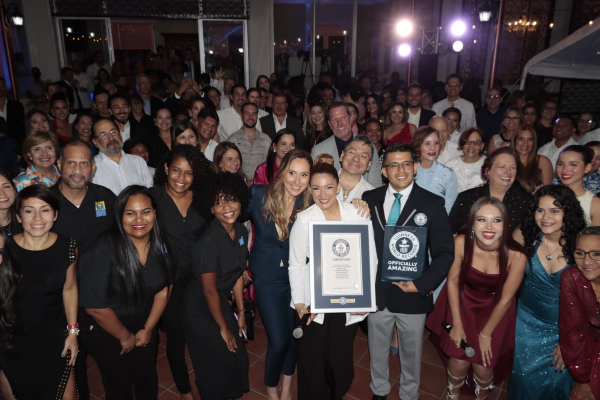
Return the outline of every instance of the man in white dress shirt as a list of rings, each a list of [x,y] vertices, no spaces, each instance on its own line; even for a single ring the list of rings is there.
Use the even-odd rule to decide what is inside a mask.
[[[110,75],[111,71],[111,67],[109,64],[105,63],[104,54],[102,51],[97,51],[95,54],[95,62],[88,66],[86,72],[90,79],[93,85],[97,76],[99,69],[105,69]]]
[[[243,124],[242,119],[242,106],[247,102],[247,94],[245,86],[242,84],[235,84],[233,87],[229,96],[232,103],[232,107],[224,109],[222,108],[218,113],[220,121],[218,131],[220,142],[226,141],[231,134],[240,130]]]
[[[76,87],[79,92],[79,99],[81,100],[80,109],[82,111],[91,111],[92,106],[90,93],[93,92],[93,87],[92,82],[87,74],[82,71],[81,62],[76,60],[72,62],[73,80],[71,83],[74,88]],[[74,107],[77,111],[78,107],[77,102]]]
[[[260,108],[261,93],[258,88],[250,88],[247,92],[247,100],[248,102],[256,104],[258,108],[258,118],[256,127],[259,131],[263,132],[261,126],[260,119],[270,114],[264,110]]]
[[[232,90],[235,85],[235,80],[232,78],[224,78],[222,89],[218,89],[222,92],[221,96],[220,107],[222,110],[233,107],[232,106],[230,98],[230,94],[232,94]]]
[[[552,164],[553,170],[555,170],[560,153],[565,147],[578,144],[578,142],[571,137],[576,131],[576,127],[574,119],[569,116],[560,116],[555,122],[553,129],[553,135],[554,139],[550,142],[541,147],[538,151],[538,155],[543,155],[549,158]]]
[[[461,156],[464,153],[458,149],[458,143],[450,141],[449,122],[447,118],[441,115],[435,115],[429,122],[429,126],[437,130],[440,138],[440,152],[436,161],[444,166],[451,159]]]
[[[432,111],[434,111],[436,115],[441,115],[446,108],[453,107],[458,108],[461,112],[462,116],[460,125],[458,131],[461,132],[470,127],[476,127],[476,116],[473,104],[467,100],[460,98],[460,92],[462,91],[463,87],[460,76],[456,74],[451,74],[447,79],[445,87],[445,90],[448,96],[447,98],[436,103],[432,107]]]
[[[361,199],[364,192],[376,188],[368,182],[363,176],[371,166],[375,152],[372,142],[368,136],[364,135],[358,135],[351,138],[340,156],[340,161],[342,168],[338,171],[341,185],[341,189],[336,196],[340,201],[349,203],[356,199]]]
[[[148,187],[152,187],[153,183],[153,178],[150,174],[145,161],[140,157],[135,155],[125,154],[122,149],[123,143],[120,132],[116,125],[112,120],[105,118],[99,118],[92,127],[93,143],[99,149],[99,153],[95,156],[96,170],[92,179],[93,183],[103,186],[109,189],[117,195],[128,186],[133,185],[140,185]]]

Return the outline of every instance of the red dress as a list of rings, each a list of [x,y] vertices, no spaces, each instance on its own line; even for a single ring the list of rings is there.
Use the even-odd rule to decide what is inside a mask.
[[[394,136],[386,142],[386,146],[388,146],[392,144],[393,143],[399,142],[407,144],[411,144],[410,143],[412,136],[412,135],[409,128],[409,124],[407,121],[404,126],[399,133]]]
[[[575,265],[565,270],[561,277],[561,284],[559,314],[559,334],[561,351],[566,366],[570,374],[577,382],[590,384],[595,397],[600,400],[600,343],[597,338],[600,331],[600,317],[596,297],[590,281],[585,278]]]
[[[495,306],[494,301],[497,284],[499,278],[499,274],[486,274],[476,269],[471,267],[466,276],[460,306],[461,318],[466,337],[466,341],[475,351],[474,357],[467,357],[461,348],[457,348],[442,325],[444,319],[448,324],[453,325],[452,317],[447,294],[447,284],[445,284],[435,304],[434,311],[426,318],[426,327],[434,333],[430,338],[437,348],[446,366],[449,357],[483,365],[479,344],[479,334],[486,324]],[[492,350],[491,367],[495,368],[495,383],[501,382],[509,375],[512,364],[512,355],[515,343],[516,309],[517,302],[514,298],[505,315],[492,333]]]

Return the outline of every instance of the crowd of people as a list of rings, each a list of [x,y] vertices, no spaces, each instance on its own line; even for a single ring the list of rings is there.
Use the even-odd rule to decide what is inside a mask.
[[[447,370],[447,399],[456,399],[470,390],[481,400],[510,375],[507,395],[512,399],[600,399],[600,308],[600,136],[595,115],[584,110],[578,117],[560,114],[555,99],[533,104],[518,90],[502,98],[502,88],[489,88],[482,111],[460,96],[463,82],[455,73],[446,79],[446,98],[436,101],[419,83],[405,84],[398,76],[378,94],[371,90],[371,79],[364,74],[336,89],[328,72],[308,92],[296,77],[285,84],[262,74],[250,89],[219,67],[203,74],[187,54],[160,69],[156,62],[133,78],[115,73],[123,65],[106,65],[100,52],[84,73],[80,61],[61,70],[61,81],[33,88],[27,108],[8,98],[5,82],[0,77],[0,169],[0,398],[5,399],[89,399],[86,358],[89,353],[98,365],[107,399],[154,399],[158,398],[157,355],[160,329],[166,333],[166,355],[180,397],[193,400],[192,383],[203,400],[237,398],[249,391],[247,341],[251,336],[254,303],[259,311],[268,337],[264,378],[268,400],[291,400],[293,373],[298,372],[298,400],[343,399],[354,377],[353,342],[360,325],[368,337],[373,400],[382,400],[390,393],[389,354],[399,354],[402,367],[398,397],[413,400],[419,396],[423,334],[427,328]],[[310,313],[309,221],[372,221],[369,270],[375,282],[377,313]],[[381,279],[385,225],[425,226],[427,255],[422,276],[413,281],[387,282]],[[306,313],[310,315],[302,340],[293,339],[292,332]],[[191,383],[185,357],[187,344],[197,380]],[[463,341],[475,349],[472,357],[465,354]]]

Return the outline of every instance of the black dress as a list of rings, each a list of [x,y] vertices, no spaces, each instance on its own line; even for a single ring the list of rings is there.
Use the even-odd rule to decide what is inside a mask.
[[[16,398],[20,400],[40,400],[62,398],[71,369],[68,365],[71,355],[60,357],[65,344],[67,323],[62,296],[68,268],[75,260],[77,246],[74,240],[58,235],[55,243],[46,249],[38,251],[25,250],[13,240],[10,245],[23,273],[23,292],[20,307],[22,322],[21,333],[14,338],[16,353],[12,357],[4,352],[0,357],[0,365],[7,377]]]
[[[229,292],[246,268],[248,251],[247,246],[248,233],[245,227],[237,221],[235,225],[236,236],[232,241],[221,222],[216,219],[206,224],[192,252],[193,260],[194,276],[185,293],[182,309],[182,317],[185,335],[197,379],[196,383],[202,400],[214,400],[238,398],[249,391],[248,369],[249,369],[248,357],[243,337],[239,338],[237,321],[227,300]],[[235,353],[230,352],[211,313],[202,288],[201,273],[216,273],[221,309],[226,322],[236,340],[237,347]]]

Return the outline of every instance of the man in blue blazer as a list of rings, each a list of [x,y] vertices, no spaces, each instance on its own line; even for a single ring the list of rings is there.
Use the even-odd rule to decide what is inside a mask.
[[[312,148],[311,155],[314,159],[321,154],[330,154],[334,159],[334,168],[339,171],[341,167],[339,159],[342,152],[352,137],[352,127],[350,113],[347,105],[342,102],[334,102],[331,106],[328,113],[328,122],[333,134],[332,136]],[[381,166],[378,157],[374,157],[370,168],[363,176],[369,183],[375,187],[379,187],[382,185],[381,170]],[[377,154],[377,149],[374,153]]]
[[[389,180],[389,184],[364,193],[362,197],[369,205],[374,232],[379,263],[376,282],[376,299],[378,312],[370,314],[368,318],[368,336],[372,381],[370,385],[374,395],[373,400],[384,400],[389,393],[391,386],[389,380],[389,355],[394,323],[397,327],[402,368],[399,395],[402,400],[417,400],[419,386],[424,325],[426,314],[433,310],[433,292],[446,277],[454,259],[454,242],[450,224],[445,208],[443,198],[419,187],[413,180],[418,168],[414,161],[412,147],[402,143],[394,143],[386,149],[381,173]],[[425,257],[425,268],[421,277],[413,281],[395,282],[391,283],[381,281],[383,247],[389,245],[384,242],[384,230],[386,225],[423,226],[427,228],[427,250],[431,258]]]

